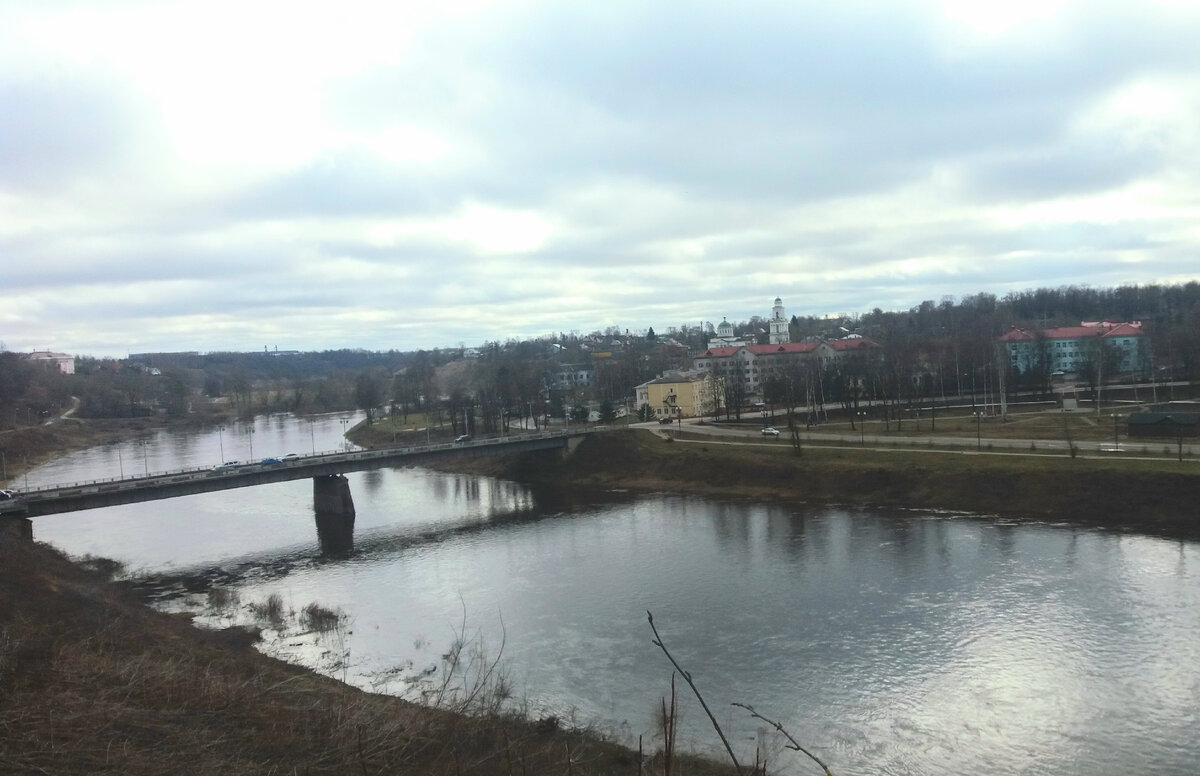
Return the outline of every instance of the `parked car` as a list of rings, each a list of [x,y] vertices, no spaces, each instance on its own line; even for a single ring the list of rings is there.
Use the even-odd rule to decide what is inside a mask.
[[[780,431],[773,427],[766,427],[761,430],[762,435],[767,436],[771,436],[776,437],[780,436]]]
[[[673,418],[667,416],[659,419],[658,422],[660,424],[666,425],[673,422]]]
[[[454,439],[454,443],[463,443],[467,442],[471,440],[471,436],[467,434],[463,434]]]

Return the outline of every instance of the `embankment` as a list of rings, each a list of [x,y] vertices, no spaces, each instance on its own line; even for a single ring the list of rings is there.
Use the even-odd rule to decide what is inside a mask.
[[[416,706],[396,698],[370,694],[261,655],[251,647],[256,634],[243,630],[203,631],[184,619],[154,611],[83,565],[72,563],[48,547],[0,538],[0,773],[107,774],[131,776],[183,773],[229,776],[269,774],[528,774],[532,775],[639,773],[637,754],[582,732],[561,729],[551,720],[532,721],[506,715],[468,715]],[[732,768],[688,757],[687,773],[728,775]],[[650,772],[661,772],[661,764],[649,763]]]
[[[1191,540],[1200,539],[1200,466],[1195,462],[1108,460],[1057,456],[945,453],[911,450],[880,452],[850,448],[803,448],[799,454],[785,441],[749,444],[730,444],[700,439],[670,442],[647,430],[629,430],[592,435],[568,458],[546,454],[456,462],[447,466],[519,480],[559,485],[695,493],[717,496],[796,500],[813,503],[948,510],[998,515],[1017,520],[1063,522]]]

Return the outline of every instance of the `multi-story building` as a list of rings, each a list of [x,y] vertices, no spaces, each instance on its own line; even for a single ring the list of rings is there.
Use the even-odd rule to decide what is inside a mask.
[[[668,372],[660,377],[637,386],[634,391],[637,408],[647,405],[651,408],[657,418],[698,417],[714,414],[724,406],[722,383],[713,375],[690,371],[686,372]]]
[[[1083,322],[1078,326],[1061,327],[1032,331],[1014,327],[997,340],[1005,349],[1009,364],[1021,373],[1028,373],[1042,367],[1053,373],[1073,373],[1083,370],[1092,364],[1102,364],[1104,368],[1113,367],[1118,374],[1130,374],[1145,370],[1148,359],[1148,350],[1141,322]],[[1107,352],[1107,358],[1101,359],[1101,347]]]
[[[710,373],[724,381],[741,380],[746,396],[760,393],[762,384],[772,376],[782,376],[804,364],[820,365],[835,359],[856,355],[882,355],[882,347],[869,338],[853,335],[844,339],[811,341],[773,345],[746,345],[738,347],[712,347],[693,358],[693,368],[697,371]]]
[[[75,357],[67,354],[45,351],[34,351],[26,357],[31,361],[53,364],[62,374],[75,374]]]

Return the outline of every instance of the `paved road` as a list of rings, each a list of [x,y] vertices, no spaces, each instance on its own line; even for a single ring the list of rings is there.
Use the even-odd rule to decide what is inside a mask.
[[[936,435],[909,436],[900,434],[844,433],[805,430],[799,434],[803,444],[826,443],[839,446],[854,445],[892,452],[898,449],[918,451],[1019,455],[1069,455],[1069,446],[1065,440],[980,438]],[[680,430],[734,442],[775,445],[789,443],[788,434],[783,427],[779,437],[763,437],[758,427],[716,424],[685,418],[681,424],[661,425],[655,422],[633,424],[657,431],[664,435]],[[1176,441],[1161,439],[1132,441],[1124,438],[1115,449],[1113,441],[1075,441],[1076,450],[1088,457],[1114,458],[1125,452],[1139,459],[1176,460],[1180,454]],[[1184,459],[1195,460],[1200,447],[1193,441],[1182,446]]]

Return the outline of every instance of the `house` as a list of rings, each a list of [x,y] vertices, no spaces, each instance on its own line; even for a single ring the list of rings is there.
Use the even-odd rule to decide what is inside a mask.
[[[595,382],[595,371],[590,367],[579,365],[563,364],[556,374],[555,387],[562,390],[573,390],[590,388]]]

